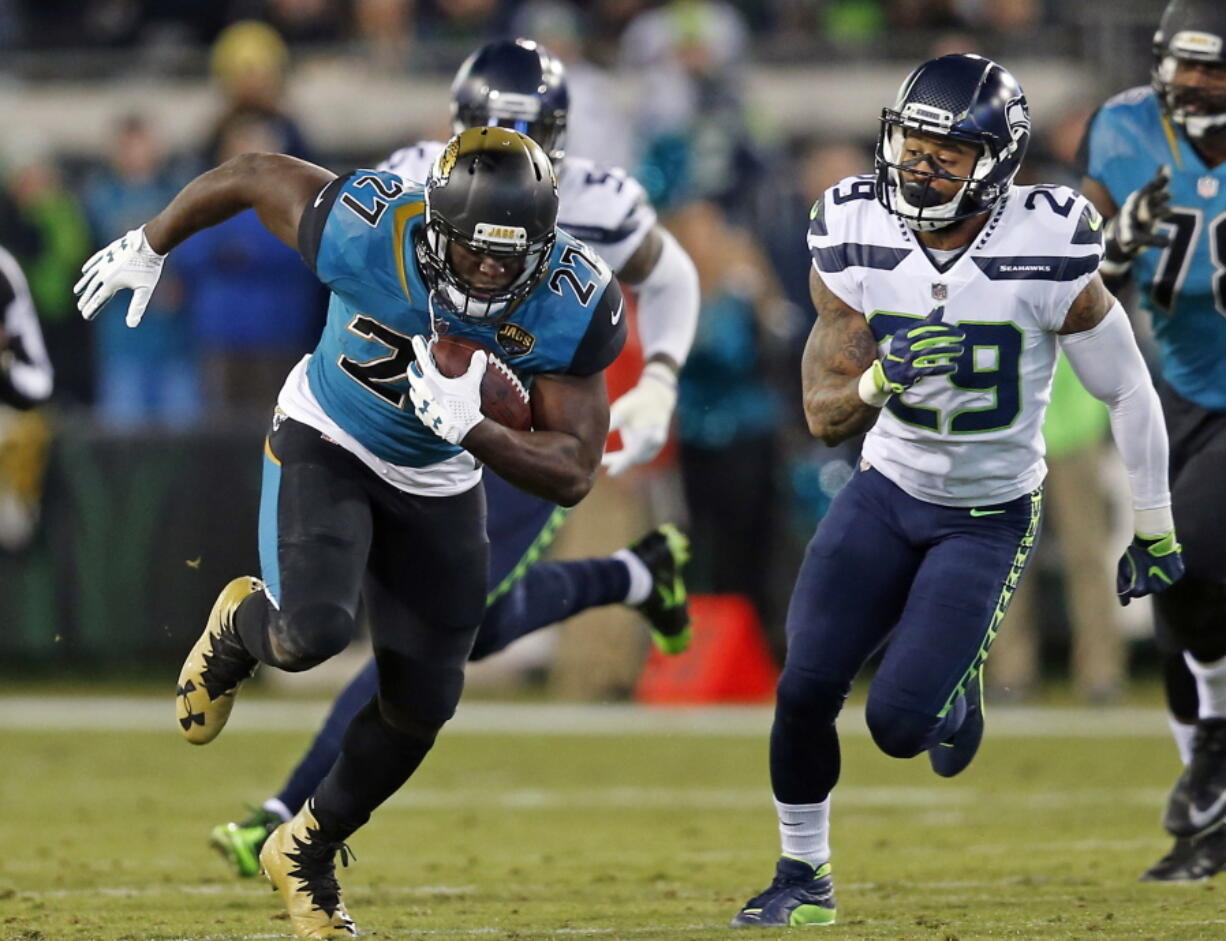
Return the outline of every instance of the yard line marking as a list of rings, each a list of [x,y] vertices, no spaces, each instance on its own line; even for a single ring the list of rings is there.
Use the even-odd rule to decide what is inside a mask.
[[[461,703],[455,719],[447,725],[444,735],[499,734],[654,736],[663,734],[683,736],[764,737],[769,731],[773,714],[771,706],[651,707],[633,704],[510,703],[481,701]],[[167,697],[144,697],[0,695],[0,730],[143,731],[165,732],[173,728]],[[1170,734],[1162,709],[1129,707],[1091,708],[998,707],[992,710],[988,739],[1029,737],[1164,738]],[[315,732],[331,703],[329,697],[316,700],[254,698],[239,703],[227,726],[227,736],[274,731]],[[845,711],[839,722],[839,734],[851,737],[867,736],[862,707],[854,706]]]

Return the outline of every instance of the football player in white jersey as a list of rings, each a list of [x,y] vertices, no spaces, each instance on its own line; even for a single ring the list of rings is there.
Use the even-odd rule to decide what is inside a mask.
[[[865,717],[875,743],[890,756],[908,758],[926,751],[937,774],[955,776],[972,761],[984,733],[980,677],[983,663],[1038,534],[1045,467],[1040,430],[1058,352],[1062,348],[1086,388],[1109,405],[1114,437],[1129,472],[1137,533],[1120,562],[1122,598],[1160,591],[1182,575],[1167,486],[1167,440],[1156,395],[1123,310],[1096,274],[1102,251],[1102,218],[1082,196],[1062,186],[1013,186],[1031,132],[1025,99],[1013,75],[994,62],[974,55],[949,55],[924,63],[904,81],[894,108],[883,110],[875,174],[845,179],[829,190],[810,213],[811,291],[818,316],[803,357],[803,404],[811,433],[831,444],[868,431],[857,472],[833,503],[807,550],[787,615],[788,654],[778,687],[769,763],[783,851],[772,884],[742,907],[733,925],[831,924],[836,918],[829,843],[830,793],[838,780],[840,757],[835,721],[858,670],[884,644],[884,657],[870,687]]]
[[[639,332],[646,364],[637,385],[611,405],[610,425],[621,432],[623,448],[603,455],[603,465],[614,475],[654,457],[666,440],[676,399],[677,374],[691,347],[697,322],[699,294],[697,272],[683,249],[658,222],[641,185],[622,170],[565,155],[565,133],[569,103],[563,67],[545,48],[526,40],[492,42],[473,53],[460,68],[452,85],[451,119],[456,134],[468,127],[499,125],[520,131],[538,142],[552,159],[559,182],[559,227],[587,242],[621,281],[636,288]],[[649,622],[656,645],[667,653],[681,652],[689,641],[688,612],[680,569],[689,552],[684,535],[666,524],[611,557],[534,563],[553,539],[566,511],[511,486],[487,470],[483,480],[487,498],[493,591],[470,659],[478,660],[503,649],[519,637],[597,605],[635,603]],[[378,680],[373,659],[340,694],[310,747],[281,789],[248,818],[215,826],[210,841],[243,878],[257,874],[259,850],[271,829],[296,813],[334,763],[353,715],[370,699]],[[411,181],[425,181],[445,142],[424,141],[397,150],[378,167]],[[495,334],[500,353],[514,368],[516,357],[531,351],[532,336],[508,328]]]

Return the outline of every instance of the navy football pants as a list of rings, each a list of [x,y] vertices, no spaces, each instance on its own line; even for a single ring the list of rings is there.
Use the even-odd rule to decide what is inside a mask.
[[[835,720],[858,672],[873,653],[885,643],[884,656],[870,688],[865,718],[880,750],[894,757],[911,757],[947,738],[962,720],[959,696],[983,663],[1039,532],[1042,489],[1006,503],[972,509],[937,506],[912,498],[876,470],[861,468],[834,501],[809,545],[793,592],[787,620],[788,652],[779,684],[771,744],[771,774],[775,798],[786,803],[816,803],[825,799],[838,780],[840,757]]]

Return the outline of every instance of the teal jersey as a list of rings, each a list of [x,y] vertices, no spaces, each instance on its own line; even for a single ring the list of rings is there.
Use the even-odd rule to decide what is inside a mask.
[[[1106,187],[1117,206],[1122,206],[1128,195],[1150,181],[1163,163],[1171,168],[1172,216],[1161,227],[1171,240],[1169,247],[1146,249],[1134,262],[1131,272],[1136,281],[1142,304],[1150,315],[1161,352],[1163,377],[1180,396],[1206,409],[1226,411],[1226,164],[1209,170],[1183,133],[1163,116],[1152,88],[1138,87],[1111,98],[1093,117],[1082,154],[1085,173]]]
[[[420,468],[452,458],[463,450],[428,431],[412,410],[406,372],[413,359],[411,337],[435,332],[475,339],[496,352],[529,387],[534,375],[548,373],[591,375],[604,369],[619,354],[627,334],[621,293],[607,266],[580,242],[559,230],[546,270],[531,293],[504,320],[484,326],[452,318],[436,303],[432,325],[429,291],[420,275],[414,245],[425,219],[424,189],[387,171],[357,171],[330,183],[304,214],[299,231],[300,249],[308,265],[332,292],[325,329],[309,363],[307,375],[312,394],[332,420],[378,458],[400,466]]]

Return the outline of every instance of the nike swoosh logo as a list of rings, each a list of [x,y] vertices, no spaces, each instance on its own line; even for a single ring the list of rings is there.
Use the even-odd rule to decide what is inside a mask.
[[[619,306],[612,316],[611,321],[612,325],[617,325],[621,319],[624,307],[624,299],[619,301]]]
[[[317,195],[313,203],[313,207],[317,208],[320,206],[328,186],[325,186]]]
[[[1170,578],[1166,574],[1165,572],[1156,566],[1152,566],[1147,570],[1147,574],[1151,577],[1155,577],[1159,579],[1167,585],[1173,584]]]
[[[1093,212],[1089,222],[1089,227],[1091,231],[1096,231],[1102,226],[1102,216],[1096,212]]]
[[[1226,793],[1222,793],[1207,810],[1200,810],[1194,805],[1189,808],[1189,821],[1198,830],[1208,826],[1217,818],[1221,816],[1223,810],[1226,806]]]
[[[1007,511],[1004,510],[983,510],[977,508],[969,510],[972,517],[980,517],[1003,514]]]

